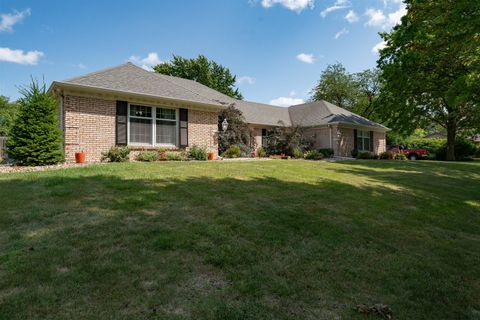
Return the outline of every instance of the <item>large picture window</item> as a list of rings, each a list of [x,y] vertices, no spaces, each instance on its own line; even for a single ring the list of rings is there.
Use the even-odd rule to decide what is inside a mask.
[[[367,131],[358,130],[357,135],[357,147],[359,151],[369,151],[370,149],[370,145],[371,141],[370,137],[370,133],[371,132]]]
[[[131,104],[129,107],[129,143],[135,145],[158,145],[177,146],[177,113],[175,109],[145,106]]]

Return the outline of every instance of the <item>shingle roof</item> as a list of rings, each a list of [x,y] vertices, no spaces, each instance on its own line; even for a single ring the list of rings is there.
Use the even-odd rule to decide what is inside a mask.
[[[356,114],[325,101],[322,100],[298,105],[295,105],[288,108],[292,124],[305,127],[332,124],[336,123],[374,127],[383,129],[387,129],[387,128],[377,123],[360,116]]]
[[[54,85],[71,85],[136,94],[203,104],[215,107],[224,107],[233,103],[243,114],[247,122],[251,124],[274,126],[281,122],[285,125],[316,126],[338,123],[367,126],[386,130],[388,128],[325,101],[312,102],[293,106],[287,108],[235,99],[199,83],[191,80],[149,72],[131,63],[127,63],[118,66],[63,81],[54,82]]]
[[[291,125],[291,120],[289,114],[288,108],[246,101],[236,100],[235,103],[235,107],[241,111],[242,111],[247,123],[263,125],[276,126],[281,122],[287,126]]]
[[[139,94],[163,98],[168,98],[218,106],[223,106],[230,103],[231,98],[217,91],[207,87],[197,82],[185,79],[149,72],[131,63],[127,63],[119,66],[92,73],[82,76],[59,82],[58,83],[72,84],[82,86]]]

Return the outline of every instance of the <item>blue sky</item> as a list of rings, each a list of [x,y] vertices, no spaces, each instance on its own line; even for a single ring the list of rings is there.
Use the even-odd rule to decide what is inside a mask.
[[[54,80],[61,80],[130,61],[148,68],[153,64],[170,59],[173,53],[189,58],[202,54],[230,68],[238,77],[238,85],[246,100],[282,105],[299,103],[309,97],[309,93],[318,80],[321,72],[329,63],[342,62],[351,73],[375,66],[377,57],[374,48],[382,45],[378,32],[389,30],[406,11],[401,0],[195,0],[188,1],[170,0],[157,1],[151,0],[76,0],[0,0],[0,94],[16,99],[18,95],[18,86],[28,84],[31,76],[42,79],[49,85]]]

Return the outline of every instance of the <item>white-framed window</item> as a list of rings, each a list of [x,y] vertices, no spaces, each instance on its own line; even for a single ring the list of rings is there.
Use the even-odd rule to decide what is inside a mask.
[[[166,108],[153,106],[148,106],[136,104],[129,104],[128,117],[128,145],[153,146],[176,146],[178,139],[178,120],[177,109]]]
[[[368,131],[358,130],[357,133],[357,149],[360,151],[370,151],[370,145],[371,141],[370,136],[370,132]]]

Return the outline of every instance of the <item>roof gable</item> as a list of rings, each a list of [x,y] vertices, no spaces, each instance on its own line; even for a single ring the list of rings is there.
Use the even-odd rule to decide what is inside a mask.
[[[307,127],[341,123],[339,124],[355,125],[371,127],[375,127],[381,129],[387,129],[387,128],[373,121],[367,119],[361,116],[323,100],[317,101],[289,107],[289,113],[293,125]]]

